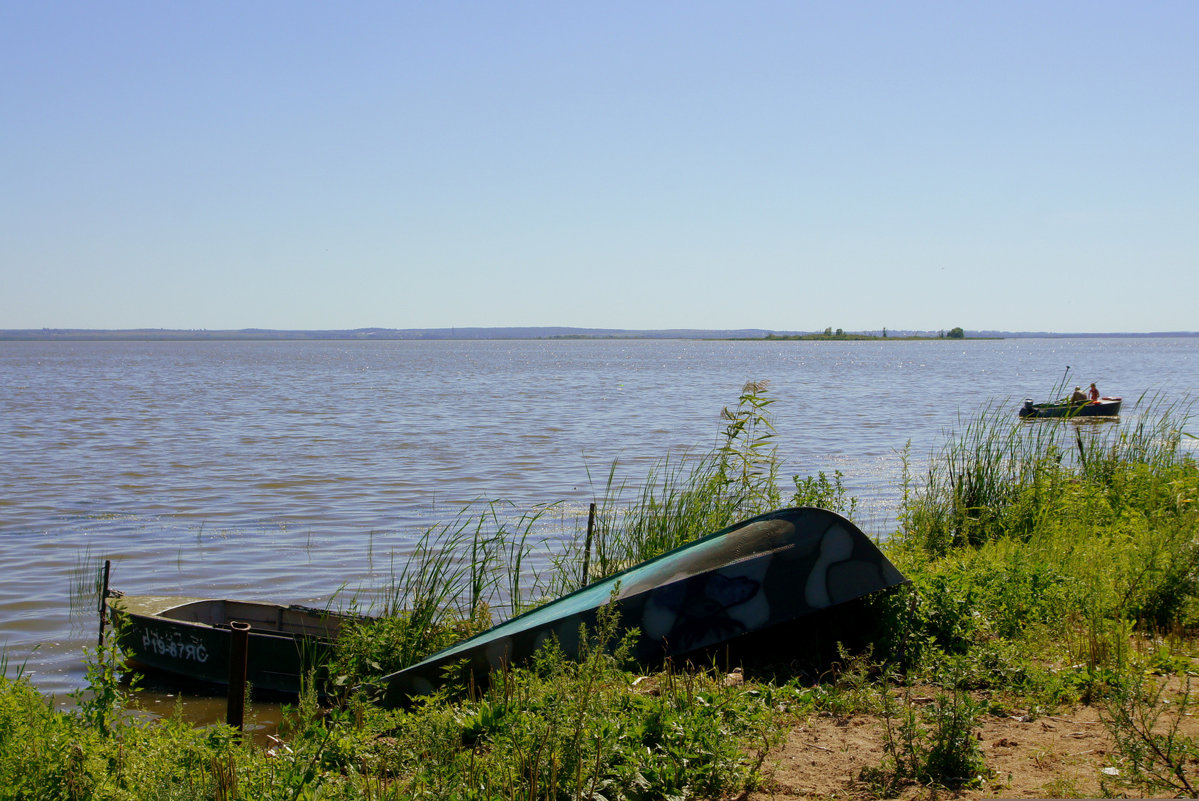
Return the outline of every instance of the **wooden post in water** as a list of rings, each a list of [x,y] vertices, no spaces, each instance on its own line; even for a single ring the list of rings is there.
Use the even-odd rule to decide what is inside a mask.
[[[238,621],[231,621],[230,626],[231,630],[227,708],[227,724],[237,729],[240,733],[243,729],[248,649],[249,624]]]
[[[590,582],[589,567],[591,550],[596,516],[596,505],[593,501],[589,507],[589,512],[588,523],[582,572],[581,586],[585,588]]]
[[[106,601],[108,596],[111,561],[106,559],[104,565],[102,586],[99,601],[99,624],[98,649],[102,649],[104,644],[104,640],[106,617]]]

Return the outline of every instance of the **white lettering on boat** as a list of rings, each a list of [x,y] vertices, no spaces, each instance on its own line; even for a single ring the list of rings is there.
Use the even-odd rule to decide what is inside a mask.
[[[178,632],[170,632],[165,635],[159,631],[145,630],[142,636],[142,647],[147,651],[160,656],[168,656],[172,658],[201,663],[207,662],[209,656],[205,647],[195,635],[190,636],[190,642],[185,641],[183,635]]]

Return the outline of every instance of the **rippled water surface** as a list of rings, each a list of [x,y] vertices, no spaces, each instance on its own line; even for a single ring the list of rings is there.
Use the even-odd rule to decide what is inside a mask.
[[[1071,384],[1097,380],[1102,391],[1132,401],[1147,390],[1181,400],[1199,390],[1199,338],[1117,338],[853,343],[779,342],[603,341],[62,343],[0,342],[0,652],[49,692],[62,693],[82,684],[82,645],[95,642],[94,612],[71,612],[73,587],[96,560],[113,560],[113,585],[129,592],[226,596],[313,603],[382,583],[418,533],[478,499],[507,499],[519,507],[563,502],[546,523],[547,538],[575,532],[574,518],[601,489],[613,459],[632,481],[672,450],[705,450],[716,442],[721,407],[734,404],[746,380],[770,380],[778,447],[789,474],[841,470],[852,493],[866,501],[860,526],[885,534],[899,495],[900,452],[908,441],[917,460],[943,441],[943,432],[988,401],[1016,406],[1025,395],[1043,399],[1071,366]]]

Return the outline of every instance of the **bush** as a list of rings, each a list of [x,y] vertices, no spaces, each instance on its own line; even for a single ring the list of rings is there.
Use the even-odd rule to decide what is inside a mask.
[[[976,734],[979,718],[987,706],[972,699],[962,686],[963,664],[960,660],[952,660],[947,692],[938,693],[932,704],[921,710],[914,706],[909,688],[903,691],[901,706],[888,688],[883,690],[884,760],[880,765],[863,770],[860,777],[880,795],[893,796],[903,786],[912,782],[954,788],[975,785],[988,773]]]

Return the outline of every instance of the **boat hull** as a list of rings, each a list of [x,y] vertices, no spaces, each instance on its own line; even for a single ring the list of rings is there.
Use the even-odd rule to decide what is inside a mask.
[[[221,685],[228,684],[232,621],[248,622],[247,680],[255,690],[296,695],[310,672],[326,662],[345,617],[305,607],[242,601],[162,596],[116,596],[107,600],[117,626],[118,641],[131,667],[166,674],[177,679]]]
[[[1104,417],[1115,417],[1119,415],[1122,402],[1122,398],[1102,398],[1097,401],[1066,402],[1034,404],[1026,400],[1024,405],[1019,412],[1019,416],[1026,419],[1045,418]]]
[[[784,662],[817,647],[802,623],[824,612],[907,581],[866,536],[848,520],[828,510],[807,507],[780,510],[736,524],[517,617],[382,680],[382,703],[395,706],[432,691],[443,681],[448,667],[461,665],[477,680],[485,680],[488,673],[524,662],[551,639],[569,656],[578,657],[580,626],[594,626],[599,608],[611,601],[617,606],[621,631],[637,630],[632,656],[644,664],[659,664],[666,658],[690,657],[760,636],[780,635],[769,649]]]

